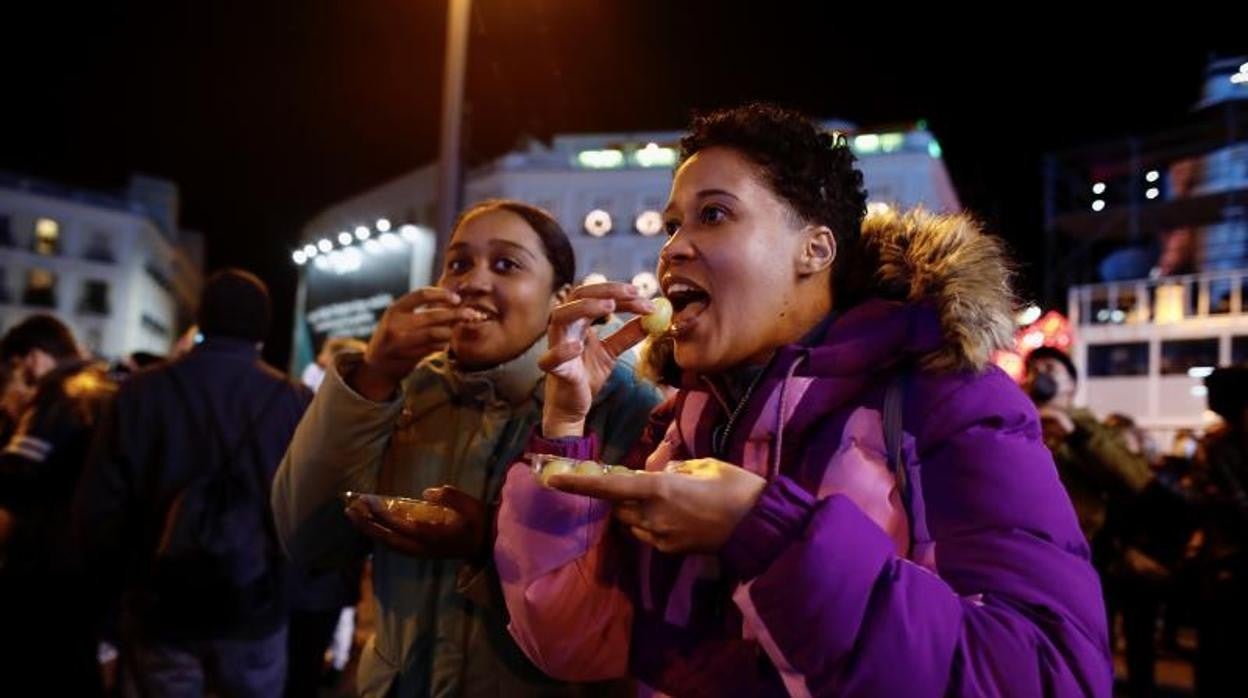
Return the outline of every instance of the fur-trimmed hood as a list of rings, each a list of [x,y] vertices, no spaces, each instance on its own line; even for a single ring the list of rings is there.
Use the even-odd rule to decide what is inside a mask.
[[[987,367],[996,351],[1013,346],[1015,301],[1012,285],[1013,268],[1002,241],[984,232],[980,223],[966,214],[938,214],[916,209],[902,213],[892,211],[868,215],[864,221],[859,248],[851,266],[868,271],[854,294],[858,300],[841,309],[847,322],[864,305],[875,305],[872,300],[893,301],[913,309],[923,308],[924,324],[939,323],[939,337],[911,347],[924,368],[933,371],[980,371]],[[674,385],[677,374],[672,360],[670,339],[644,346],[638,370],[647,377]],[[833,334],[842,334],[845,322],[837,320]]]
[[[916,209],[905,213],[889,212],[870,215],[864,220],[862,234],[863,263],[875,269],[875,293],[867,294],[910,303],[929,303],[937,310],[944,344],[922,358],[926,368],[940,371],[983,370],[997,350],[1013,347],[1016,302],[1012,285],[1014,269],[1001,240],[984,232],[980,223],[966,214],[939,215]]]

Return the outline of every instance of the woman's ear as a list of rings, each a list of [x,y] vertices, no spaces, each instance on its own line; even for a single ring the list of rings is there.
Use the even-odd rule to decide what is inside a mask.
[[[837,253],[837,246],[835,238],[831,230],[826,226],[808,226],[801,232],[805,237],[797,262],[797,271],[800,276],[810,276],[831,268]]]

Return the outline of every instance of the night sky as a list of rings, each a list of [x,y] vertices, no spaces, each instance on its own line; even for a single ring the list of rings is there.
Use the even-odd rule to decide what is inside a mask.
[[[1248,53],[1242,19],[1225,3],[1201,11],[1196,3],[1092,19],[1081,6],[1027,17],[1011,6],[959,17],[936,14],[944,5],[927,3],[914,10],[879,2],[851,12],[844,3],[741,3],[640,0],[475,0],[469,49],[465,154],[471,164],[494,157],[528,136],[545,138],[557,132],[680,129],[692,110],[756,99],[774,100],[823,118],[844,118],[872,128],[924,119],[943,145],[946,162],[963,203],[1009,241],[1022,260],[1039,259],[1042,223],[1041,156],[1047,151],[1162,127],[1180,120],[1195,101],[1207,57]],[[284,367],[296,276],[289,256],[303,224],[321,209],[436,158],[445,21],[445,0],[189,2],[41,3],[35,11],[8,3],[0,12],[0,169],[90,188],[120,190],[132,170],[171,178],[182,187],[183,226],[206,234],[208,269],[237,264],[258,271],[273,288],[278,320],[265,355]],[[1037,288],[1042,269],[1024,266],[1024,291]]]

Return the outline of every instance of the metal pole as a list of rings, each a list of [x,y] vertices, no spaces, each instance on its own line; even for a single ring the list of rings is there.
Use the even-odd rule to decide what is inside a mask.
[[[435,223],[436,245],[433,256],[432,279],[439,279],[444,251],[449,238],[455,217],[460,208],[460,151],[463,97],[471,0],[448,0],[447,41],[443,90],[438,181],[437,216]]]

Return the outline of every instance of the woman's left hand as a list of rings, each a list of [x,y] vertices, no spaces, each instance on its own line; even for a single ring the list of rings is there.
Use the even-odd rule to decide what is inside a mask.
[[[716,459],[706,458],[670,463],[664,471],[597,475],[555,475],[550,478],[549,485],[563,491],[607,500],[614,503],[614,515],[640,540],[666,553],[715,552],[725,544],[738,524],[752,508],[767,484],[765,479],[742,468]]]
[[[426,489],[423,494],[425,500],[450,509],[452,513],[444,523],[428,523],[404,519],[364,498],[351,504],[346,511],[347,517],[359,531],[397,551],[417,558],[473,558],[485,551],[487,518],[485,505],[478,499],[452,486],[447,485]]]

